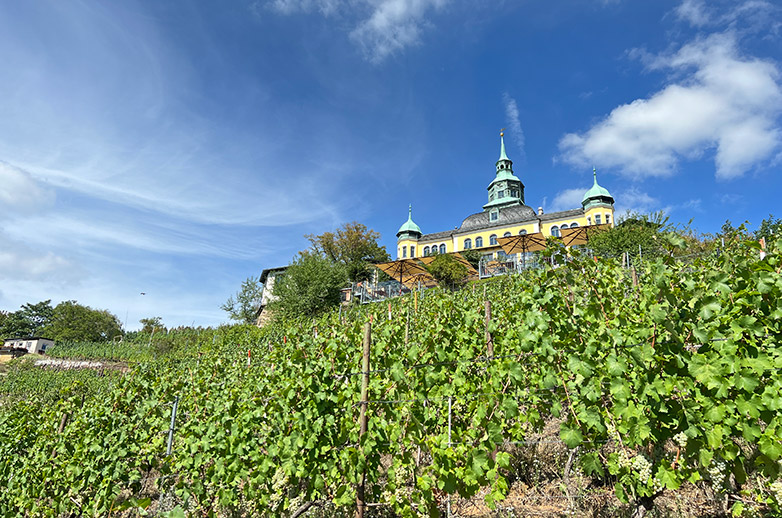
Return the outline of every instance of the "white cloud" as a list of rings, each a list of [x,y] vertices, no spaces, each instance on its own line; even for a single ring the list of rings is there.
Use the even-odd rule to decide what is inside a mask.
[[[715,148],[716,176],[724,179],[740,176],[750,169],[774,157],[782,146],[782,131],[778,118],[782,110],[782,87],[779,70],[774,63],[739,55],[733,34],[716,34],[684,46],[672,55],[662,55],[646,61],[651,70],[668,70],[680,75],[677,80],[646,99],[639,99],[616,108],[606,117],[584,133],[567,133],[559,142],[560,158],[574,165],[599,164],[602,168],[611,167],[626,175],[635,177],[664,176],[674,173],[681,160],[697,158]]]
[[[572,188],[558,192],[553,201],[551,208],[546,210],[554,212],[559,211],[568,210],[581,207],[581,202],[585,193],[588,188]]]
[[[286,15],[317,11],[327,17],[342,13],[351,17],[359,13],[358,22],[349,32],[350,39],[358,46],[369,61],[376,63],[380,63],[390,56],[419,43],[422,32],[430,23],[426,16],[431,10],[443,7],[450,0],[272,0],[267,5],[275,12]]]
[[[525,138],[523,130],[520,123],[520,119],[518,107],[516,101],[507,92],[503,94],[503,102],[505,106],[506,117],[508,122],[510,133],[520,153],[520,158],[524,158],[525,154]]]
[[[711,19],[710,15],[706,8],[705,3],[701,0],[684,0],[674,11],[677,17],[681,20],[689,22],[692,25],[696,27],[701,27],[710,23]]]
[[[54,202],[54,193],[49,189],[40,186],[27,171],[12,166],[0,160],[0,217],[9,215],[10,211],[27,213],[40,211],[44,208],[48,208]]]
[[[370,2],[372,6],[372,13],[370,17],[359,24],[350,34],[351,39],[359,45],[369,60],[373,62],[381,62],[389,56],[419,42],[422,29],[429,23],[424,16],[430,9],[442,7],[448,0],[375,0]]]
[[[4,234],[0,232],[0,279],[16,281],[21,280],[44,281],[67,284],[76,281],[80,276],[80,270],[70,261],[50,251],[33,248],[24,243],[9,238]]]
[[[740,27],[746,31],[765,31],[774,33],[778,32],[779,24],[774,14],[779,12],[780,8],[765,0],[746,0],[742,2],[730,1],[712,1],[708,3],[703,0],[683,0],[681,4],[674,9],[673,13],[678,19],[687,23],[696,28],[714,27]]]
[[[649,213],[660,209],[665,210],[660,204],[659,200],[644,192],[635,187],[619,192],[615,196],[616,201],[615,210],[615,214],[625,214],[629,211],[630,212]]]

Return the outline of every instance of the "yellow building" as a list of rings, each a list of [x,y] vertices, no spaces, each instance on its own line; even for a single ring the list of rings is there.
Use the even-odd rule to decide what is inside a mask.
[[[544,214],[542,207],[536,211],[525,204],[524,185],[520,179],[513,174],[512,162],[506,155],[503,133],[501,135],[500,157],[496,163],[495,177],[488,187],[488,203],[483,206],[483,211],[471,215],[464,219],[460,226],[452,230],[427,234],[422,233],[420,227],[413,222],[410,207],[408,219],[399,229],[396,235],[398,239],[397,259],[420,257],[432,254],[477,249],[487,254],[501,250],[496,240],[500,237],[541,232],[547,236],[559,236],[562,229],[589,225],[614,224],[614,200],[608,191],[597,183],[596,170],[593,170],[594,184],[584,195],[581,208]]]

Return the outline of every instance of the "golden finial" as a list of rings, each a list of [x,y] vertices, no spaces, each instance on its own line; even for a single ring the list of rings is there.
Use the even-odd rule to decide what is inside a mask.
[[[500,134],[501,137],[504,137],[504,134],[505,128],[502,128]]]

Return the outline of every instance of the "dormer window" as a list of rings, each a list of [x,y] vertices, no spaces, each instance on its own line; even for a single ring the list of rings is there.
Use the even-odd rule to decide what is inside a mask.
[[[496,211],[491,211],[490,216],[490,221],[497,221],[498,219],[498,211],[494,210]]]
[[[498,198],[504,198],[505,196],[505,192],[504,190],[500,190],[499,192],[498,190]]]

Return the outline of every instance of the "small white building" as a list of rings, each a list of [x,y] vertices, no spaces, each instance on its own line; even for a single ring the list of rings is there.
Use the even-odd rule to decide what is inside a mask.
[[[29,337],[27,338],[15,338],[5,339],[3,345],[4,347],[19,348],[24,348],[30,353],[44,353],[46,349],[54,345],[54,340],[41,337]]]
[[[270,318],[270,312],[268,308],[269,304],[277,299],[273,293],[274,283],[283,276],[288,267],[283,265],[282,267],[264,269],[260,277],[260,282],[263,286],[262,295],[256,323],[258,326],[262,326],[269,322]]]

